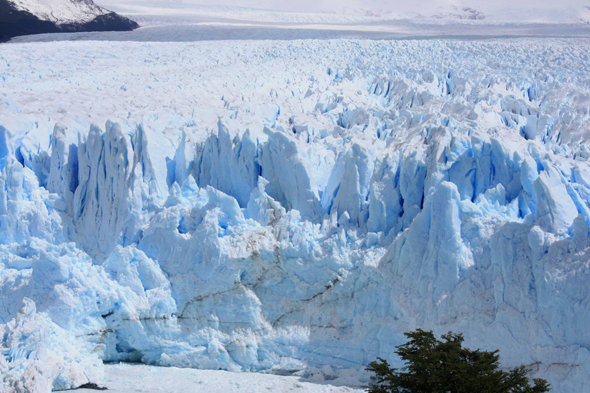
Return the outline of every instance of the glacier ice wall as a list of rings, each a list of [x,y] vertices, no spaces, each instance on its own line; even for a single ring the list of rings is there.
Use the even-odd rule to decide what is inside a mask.
[[[11,45],[0,53],[0,74],[11,96],[0,96],[0,328],[3,333],[0,362],[6,386],[15,386],[37,367],[25,351],[34,350],[34,337],[17,339],[22,325],[39,335],[56,332],[37,356],[54,350],[63,367],[43,374],[54,389],[84,383],[73,370],[98,370],[95,360],[144,362],[157,365],[287,373],[325,366],[360,369],[378,355],[397,365],[392,350],[404,340],[403,332],[416,328],[465,333],[468,346],[500,350],[504,366],[528,365],[535,375],[549,379],[557,393],[588,391],[590,302],[590,149],[587,143],[590,102],[590,82],[586,79],[588,47],[566,41],[531,45],[518,43],[307,41],[281,45],[274,43],[145,45],[137,43],[98,44],[94,51],[74,43],[55,44],[66,53],[39,52],[54,62],[48,70],[22,58],[31,45]],[[72,94],[59,103],[30,99],[34,95],[63,88]],[[112,63],[118,52],[112,47],[129,52],[129,64]],[[60,343],[75,339],[81,342],[78,352]],[[172,60],[192,64],[190,71],[170,65]],[[99,98],[87,97],[90,89],[103,90]]]

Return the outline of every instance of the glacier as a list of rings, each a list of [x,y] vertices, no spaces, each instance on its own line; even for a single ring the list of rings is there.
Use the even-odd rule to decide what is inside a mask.
[[[590,239],[590,175],[588,133],[590,114],[589,46],[586,40],[513,39],[484,41],[268,41],[176,43],[92,42],[16,43],[0,47],[0,351],[3,391],[20,392],[71,388],[100,380],[102,362],[139,362],[154,365],[301,375],[322,369],[369,378],[363,367],[379,356],[399,365],[392,351],[405,340],[403,333],[416,328],[464,333],[469,348],[499,349],[504,367],[527,365],[534,375],[548,379],[557,393],[590,391]]]

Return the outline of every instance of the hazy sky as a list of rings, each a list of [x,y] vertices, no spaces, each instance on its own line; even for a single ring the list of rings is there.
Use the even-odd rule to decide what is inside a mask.
[[[359,8],[371,10],[402,11],[414,11],[418,12],[435,9],[440,6],[454,5],[459,6],[470,6],[482,10],[497,9],[506,7],[511,8],[549,8],[569,6],[580,7],[586,5],[590,6],[590,0],[462,0],[352,0],[223,0],[151,0],[152,3],[160,3],[164,4],[177,2],[186,3],[217,5],[231,5],[285,11],[313,12],[330,11],[341,11],[344,7],[353,8]],[[99,4],[119,4],[147,2],[146,0],[95,0]]]

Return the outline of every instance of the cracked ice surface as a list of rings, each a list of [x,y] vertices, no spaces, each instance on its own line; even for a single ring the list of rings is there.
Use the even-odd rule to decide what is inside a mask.
[[[236,371],[306,372],[328,366],[336,373],[360,368],[379,356],[397,363],[391,352],[404,341],[403,332],[418,328],[465,333],[469,347],[500,350],[505,366],[529,365],[559,392],[588,391],[590,302],[590,176],[588,135],[590,99],[587,41],[537,39],[490,42],[408,41],[392,42],[340,41],[153,43],[113,42],[4,45],[0,51],[0,318],[2,337],[0,364],[5,388],[19,391],[34,374],[44,375],[42,382],[59,389],[82,384],[99,374],[97,359]],[[33,357],[28,355],[36,339],[46,345]]]

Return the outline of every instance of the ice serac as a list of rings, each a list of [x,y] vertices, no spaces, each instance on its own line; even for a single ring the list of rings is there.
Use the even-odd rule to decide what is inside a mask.
[[[542,228],[555,233],[564,232],[568,230],[572,224],[574,219],[579,214],[574,201],[568,196],[567,187],[562,181],[562,175],[554,168],[548,165],[535,181],[534,184],[538,200],[537,207],[537,219]]]
[[[322,203],[324,210],[328,213],[335,212],[339,217],[346,212],[351,223],[358,226],[364,226],[369,216],[369,205],[368,201],[370,180],[373,173],[374,157],[374,151],[367,151],[358,144],[354,144],[348,152],[342,154],[338,159],[329,181],[327,189],[322,198]]]
[[[375,163],[375,169],[370,183],[371,187],[369,191],[369,218],[367,224],[368,231],[375,233],[382,232],[386,233],[397,225],[399,218],[402,214],[403,200],[399,188],[399,160],[393,155],[386,155]]]
[[[392,351],[405,340],[403,332],[418,328],[464,333],[469,348],[500,349],[502,367],[529,366],[533,375],[549,379],[556,393],[578,393],[590,390],[590,334],[590,170],[587,137],[577,129],[588,125],[587,107],[563,101],[564,94],[579,97],[589,81],[568,70],[534,71],[529,60],[515,63],[496,56],[490,66],[473,58],[509,48],[524,59],[536,56],[553,65],[552,54],[532,45],[517,50],[507,44],[400,42],[289,43],[289,50],[263,42],[243,55],[278,79],[268,91],[263,89],[272,77],[260,81],[224,72],[221,85],[231,82],[243,87],[244,97],[198,101],[204,108],[183,113],[125,112],[93,125],[61,113],[60,121],[24,118],[16,104],[1,101],[8,114],[0,130],[0,368],[5,388],[34,382],[28,376],[40,374],[38,390],[75,387],[94,369],[97,360],[142,362],[155,365],[282,373],[324,374],[327,379],[351,373],[367,381],[363,368],[378,356],[400,366]],[[333,61],[355,61],[339,68],[312,57],[322,68],[295,61],[313,47],[325,55],[324,45],[347,54]],[[287,83],[264,62],[288,55],[288,61],[308,71]],[[577,58],[581,69],[586,66],[582,53],[561,48],[564,58]],[[358,48],[374,52],[359,70]],[[230,44],[218,43],[207,54],[217,62],[216,49]],[[192,75],[173,90],[181,96]],[[439,64],[445,52],[458,57],[446,58],[453,67]],[[16,70],[2,74],[8,85]],[[409,49],[419,51],[420,56],[408,58]],[[149,74],[150,89],[159,85]]]
[[[413,288],[421,294],[415,298],[430,298],[436,302],[444,295],[452,293],[454,288],[462,275],[460,271],[465,270],[473,265],[471,253],[465,246],[461,237],[460,198],[456,187],[453,183],[443,182],[437,190],[426,198],[423,210],[417,215],[409,229],[398,237],[392,245],[390,249],[391,254],[383,262],[383,268],[400,277],[406,287]]]
[[[264,132],[268,137],[268,142],[262,147],[261,170],[260,175],[267,179],[269,183],[266,188],[268,194],[283,205],[287,209],[294,209],[299,211],[303,217],[317,221],[324,213],[321,207],[317,186],[310,174],[305,162],[305,153],[309,154],[310,150],[302,149],[295,139],[290,138],[286,135],[266,128]]]
[[[122,133],[119,126],[108,122],[105,134],[96,127],[92,127],[86,139],[78,142],[78,186],[75,191],[73,201],[73,219],[80,241],[87,252],[94,257],[103,258],[110,253],[119,240],[120,233],[129,213],[130,187],[132,183],[133,168],[128,152],[128,142]],[[139,154],[135,157],[143,157],[139,148]],[[146,163],[142,162],[142,168],[147,167]],[[144,147],[140,139],[139,146]],[[141,130],[137,132],[141,137]]]
[[[320,204],[317,186],[311,177],[304,161],[306,150],[298,146],[296,139],[279,132],[265,128],[261,134],[252,133],[248,130],[242,133],[230,132],[227,127],[219,122],[217,134],[211,136],[204,142],[199,155],[195,158],[194,171],[197,184],[201,187],[209,185],[235,198],[241,207],[246,207],[252,190],[256,187],[259,175],[270,181],[266,188],[267,193],[287,209],[296,209],[304,216],[316,220],[324,215]]]
[[[231,134],[226,126],[219,122],[217,134],[209,137],[202,146],[202,151],[196,159],[195,177],[200,187],[210,185],[221,191],[234,196],[241,206],[246,206],[251,190],[256,186],[256,182],[261,170],[258,158],[260,154],[259,140],[248,132],[242,135]]]
[[[286,214],[285,209],[276,201],[266,194],[265,190],[266,186],[269,182],[262,177],[258,177],[258,186],[251,192],[246,211],[248,217],[254,220],[263,226],[271,226]]]

